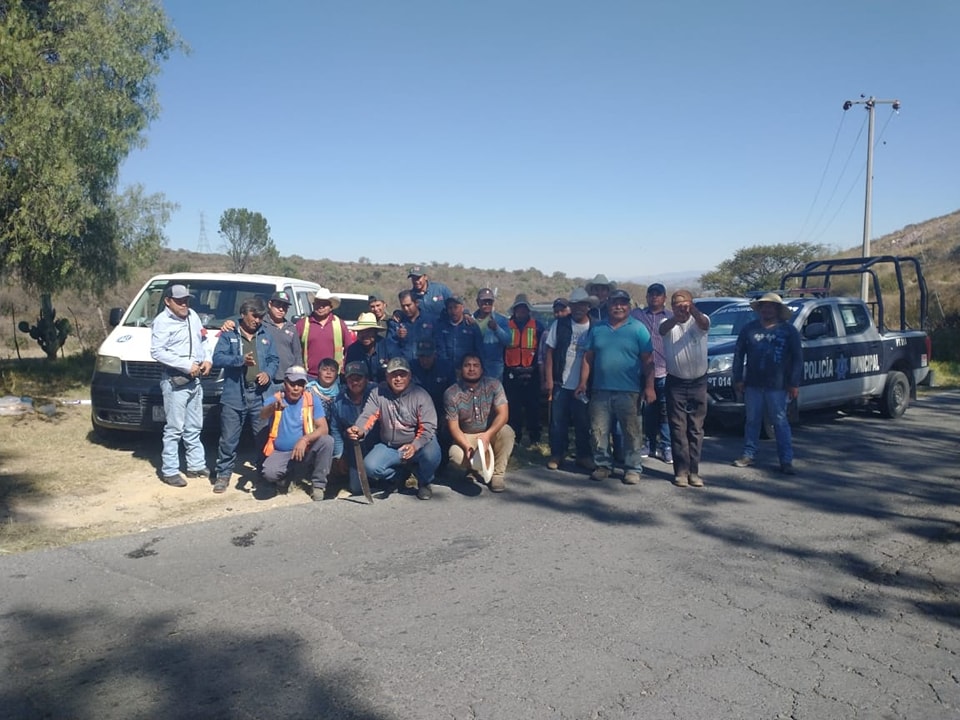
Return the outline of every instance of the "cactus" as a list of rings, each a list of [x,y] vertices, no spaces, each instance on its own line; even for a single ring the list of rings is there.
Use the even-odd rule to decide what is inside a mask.
[[[42,294],[41,299],[41,312],[36,324],[31,327],[27,321],[21,321],[18,325],[18,329],[22,332],[29,334],[31,338],[35,339],[50,360],[55,360],[58,352],[72,331],[72,328],[68,319],[64,318],[57,319],[50,294]]]

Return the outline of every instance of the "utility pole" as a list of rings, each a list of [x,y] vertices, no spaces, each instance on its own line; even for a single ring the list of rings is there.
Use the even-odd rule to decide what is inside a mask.
[[[872,181],[875,108],[877,104],[890,104],[895,112],[900,110],[900,100],[878,100],[872,96],[865,98],[861,95],[862,100],[854,101],[846,100],[843,106],[844,111],[848,110],[854,105],[860,104],[864,105],[868,112],[868,130],[864,221],[863,228],[862,255],[865,259],[871,254],[870,245],[872,201]],[[868,301],[869,295],[868,274],[861,274],[861,298],[864,302]]]

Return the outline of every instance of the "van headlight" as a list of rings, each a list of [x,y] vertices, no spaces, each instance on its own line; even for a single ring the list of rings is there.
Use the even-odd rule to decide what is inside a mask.
[[[95,373],[110,374],[121,374],[122,370],[122,362],[119,357],[106,355],[98,355],[95,366]]]
[[[708,361],[708,373],[719,373],[729,371],[732,367],[734,354],[723,354],[710,357]]]

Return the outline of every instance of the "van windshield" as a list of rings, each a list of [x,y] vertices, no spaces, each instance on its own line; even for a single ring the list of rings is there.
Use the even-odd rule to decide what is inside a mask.
[[[225,320],[237,318],[240,305],[247,299],[254,297],[262,299],[265,305],[276,289],[273,285],[260,283],[200,279],[184,282],[189,292],[194,296],[189,305],[199,316],[204,326],[208,328],[219,328]],[[150,326],[153,320],[164,307],[162,298],[163,292],[172,281],[160,280],[150,284],[135,301],[124,322],[124,326]]]

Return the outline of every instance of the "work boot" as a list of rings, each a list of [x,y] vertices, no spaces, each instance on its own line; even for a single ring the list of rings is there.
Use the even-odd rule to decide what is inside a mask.
[[[674,477],[673,484],[678,487],[687,487],[689,483],[686,476],[679,475]]]
[[[546,466],[548,469],[555,470],[559,469],[560,459],[555,456],[551,456],[547,461]]]
[[[489,483],[489,488],[491,492],[499,493],[505,491],[505,480],[503,475],[493,475]]]
[[[186,477],[194,479],[201,478],[209,478],[211,472],[206,468],[201,468],[203,469],[191,470],[188,469],[185,473]]]
[[[183,487],[187,486],[187,482],[180,473],[177,473],[173,475],[162,476],[162,481],[167,484],[173,487]]]
[[[601,481],[607,479],[610,475],[610,469],[606,467],[601,466],[594,469],[590,476],[592,480]]]
[[[623,479],[623,483],[629,485],[634,485],[639,484],[641,479],[641,473],[635,470],[629,470],[625,472]]]
[[[733,462],[733,466],[737,467],[742,468],[750,466],[754,464],[754,457],[744,455]]]
[[[417,491],[417,498],[421,500],[428,500],[432,498],[432,490],[431,485],[427,484],[419,487]]]
[[[217,478],[213,486],[213,492],[217,494],[222,494],[228,489],[230,481],[230,476],[225,476]]]
[[[691,473],[689,477],[689,482],[690,486],[697,488],[702,488],[704,485],[702,478],[696,473]]]

